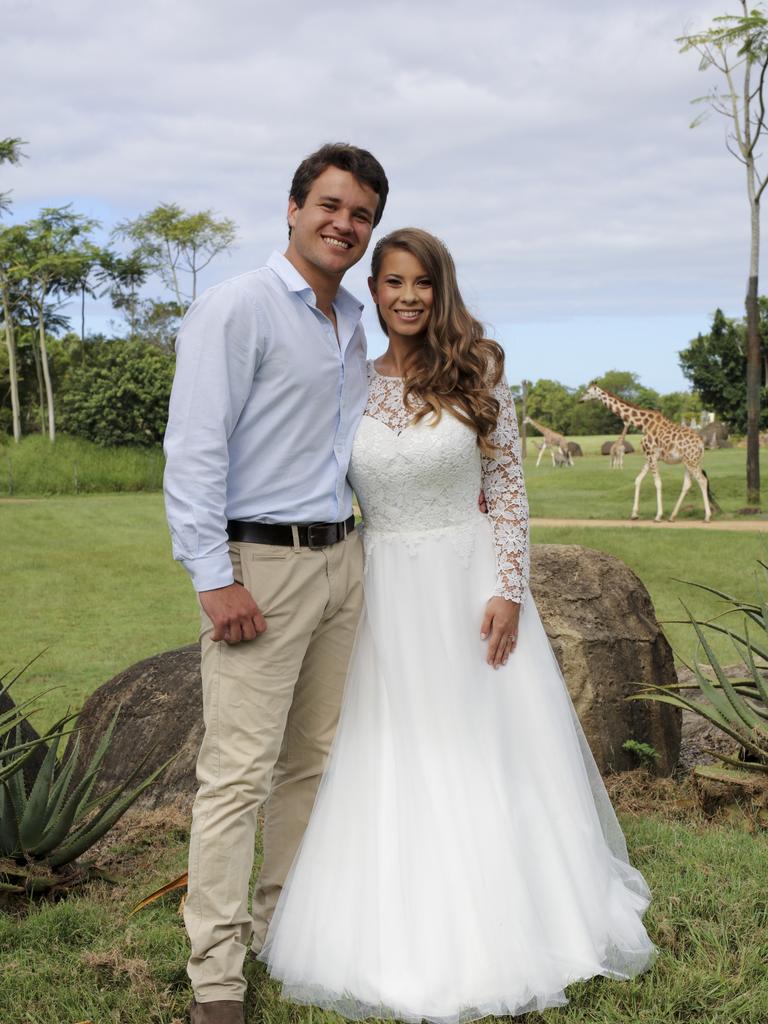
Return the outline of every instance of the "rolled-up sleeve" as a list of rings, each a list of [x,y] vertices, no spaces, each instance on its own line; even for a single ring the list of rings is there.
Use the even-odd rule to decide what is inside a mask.
[[[229,438],[248,398],[265,347],[258,306],[252,295],[246,295],[229,281],[206,292],[189,309],[181,325],[176,346],[176,367],[164,445],[166,460],[164,487],[166,512],[171,534],[174,557],[186,567],[198,592],[232,584],[233,574],[227,546],[226,515]]]

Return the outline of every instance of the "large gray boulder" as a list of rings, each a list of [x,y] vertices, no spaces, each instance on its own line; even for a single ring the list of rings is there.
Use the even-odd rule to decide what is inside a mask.
[[[657,769],[662,774],[672,774],[678,758],[681,736],[681,711],[661,703],[627,700],[640,684],[677,682],[672,651],[657,621],[649,594],[639,578],[617,557],[577,545],[544,545],[532,546],[531,589],[576,710],[601,773],[637,767],[637,757],[621,748],[628,738],[649,744],[660,754]]]
[[[576,545],[533,545],[531,589],[600,771],[607,772],[636,767],[636,758],[621,747],[628,738],[651,744],[661,755],[657,770],[668,775],[676,764],[680,746],[681,718],[678,710],[662,704],[624,700],[636,690],[634,683],[668,682],[676,680],[672,652],[658,624],[648,592],[638,578],[616,557]],[[80,716],[82,741],[81,766],[85,764],[119,704],[122,708],[109,753],[105,759],[99,781],[100,790],[113,788],[148,753],[145,773],[175,753],[175,759],[159,781],[143,794],[138,805],[152,808],[172,804],[188,811],[196,788],[194,766],[203,731],[198,646],[192,645],[138,662],[99,688],[87,701]]]
[[[729,440],[729,432],[727,426],[723,423],[719,421],[714,421],[701,428],[698,431],[702,438],[706,449],[714,449],[731,447]]]
[[[607,440],[601,446],[600,451],[602,455],[610,455],[612,446],[615,442],[611,440]],[[635,448],[629,440],[625,436],[624,443],[625,454],[629,454],[634,453]]]

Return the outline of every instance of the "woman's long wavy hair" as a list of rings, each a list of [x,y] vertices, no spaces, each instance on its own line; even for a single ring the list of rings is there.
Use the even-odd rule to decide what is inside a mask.
[[[458,287],[454,262],[447,248],[441,240],[421,229],[405,228],[392,232],[378,241],[373,251],[371,273],[374,283],[378,280],[385,254],[392,249],[406,250],[422,264],[432,284],[433,304],[422,343],[414,347],[405,369],[404,386],[404,401],[415,422],[432,412],[436,423],[445,409],[476,431],[479,446],[484,454],[492,455],[494,449],[489,437],[497,426],[499,403],[491,391],[502,377],[504,366],[504,351],[498,343],[484,336],[483,327],[467,310]],[[387,333],[386,323],[377,310],[382,329]]]

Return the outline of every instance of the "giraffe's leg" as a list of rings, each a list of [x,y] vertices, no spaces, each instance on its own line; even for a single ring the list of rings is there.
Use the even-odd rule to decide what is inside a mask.
[[[540,464],[541,460],[546,449],[546,442],[540,448],[538,458],[536,464],[537,468]]]
[[[705,513],[704,521],[708,523],[711,519],[711,508],[709,500],[709,492],[707,480],[703,471],[698,467],[695,468],[691,467],[691,475],[695,478],[701,489]]]
[[[691,486],[691,477],[688,468],[686,466],[681,492],[677,502],[670,517],[670,522],[674,522],[676,518],[684,498]]]
[[[651,469],[653,476],[656,490],[657,504],[657,513],[654,519],[655,522],[660,522],[663,518],[662,491],[662,484],[656,461],[654,460]]]
[[[635,493],[633,506],[631,516],[632,519],[639,519],[639,501],[640,487],[642,482],[649,470],[649,464],[646,460],[646,462],[635,480]]]

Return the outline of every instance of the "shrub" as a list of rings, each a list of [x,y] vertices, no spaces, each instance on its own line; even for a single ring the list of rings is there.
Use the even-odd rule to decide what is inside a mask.
[[[86,364],[69,368],[61,391],[60,408],[60,426],[63,431],[88,439],[104,446],[129,444],[156,445],[161,442],[164,433],[174,369],[174,358],[148,343],[118,339],[92,346]]]

